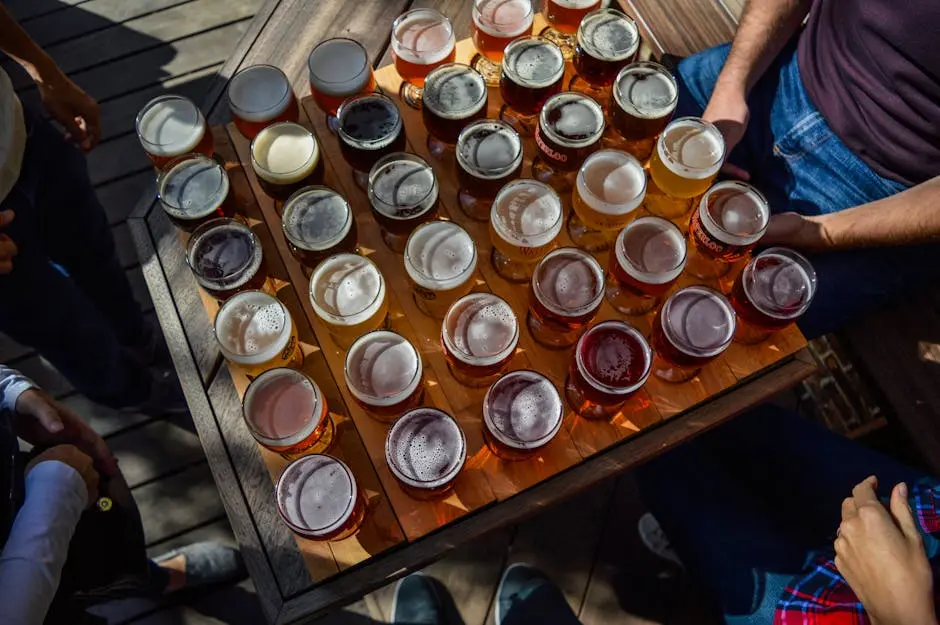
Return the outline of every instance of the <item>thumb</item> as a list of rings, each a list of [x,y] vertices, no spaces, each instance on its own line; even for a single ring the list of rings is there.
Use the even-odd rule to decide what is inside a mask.
[[[37,402],[33,409],[33,415],[41,424],[46,431],[53,434],[57,434],[63,431],[64,425],[57,411],[53,406],[46,402]]]
[[[906,484],[902,482],[895,486],[891,493],[890,504],[890,511],[901,530],[909,540],[915,539],[920,540],[921,537],[908,500],[908,489]]]

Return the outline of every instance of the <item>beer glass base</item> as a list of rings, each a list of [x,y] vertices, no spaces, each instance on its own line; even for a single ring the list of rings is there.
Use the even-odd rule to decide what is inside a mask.
[[[462,385],[472,388],[488,388],[503,375],[501,371],[480,377],[472,376],[465,373],[454,367],[448,359],[448,368],[453,378]]]
[[[576,42],[576,35],[561,32],[550,26],[548,26],[539,33],[540,37],[553,43],[560,48],[566,61],[570,61],[574,57],[574,53]]]
[[[593,85],[577,74],[571,80],[569,84],[569,91],[577,92],[588,96],[600,103],[606,103],[610,101],[613,89],[609,86],[597,86]]]
[[[454,486],[453,482],[437,489],[424,489],[411,487],[399,482],[399,486],[405,494],[414,499],[422,501],[431,501],[445,498],[454,490]]]
[[[716,259],[705,256],[694,249],[694,243],[690,243],[685,272],[689,275],[701,280],[711,281],[718,280],[729,273],[731,266],[729,263]]]
[[[406,81],[402,83],[399,93],[401,99],[405,104],[414,109],[420,110],[422,108],[423,94],[423,89],[412,84]]]
[[[491,214],[493,200],[486,200],[477,198],[472,195],[466,189],[459,189],[457,196],[458,204],[462,210],[467,216],[476,221],[485,222],[489,221]]]
[[[735,333],[733,339],[735,343],[746,345],[755,345],[763,342],[769,338],[773,332],[768,330],[757,327],[744,321],[738,315],[737,320]]]
[[[622,150],[632,155],[639,161],[644,164],[648,162],[652,153],[655,143],[655,139],[627,140],[610,127],[605,133],[603,140],[604,147]]]
[[[455,145],[446,143],[428,133],[426,144],[429,154],[435,159],[440,161],[445,159],[448,155],[453,154],[455,150]]]
[[[665,382],[674,384],[686,382],[696,377],[702,368],[696,367],[691,368],[685,367],[681,367],[667,363],[658,357],[654,357],[653,374],[659,379]]]
[[[587,399],[583,393],[573,382],[570,375],[566,377],[565,388],[565,397],[570,408],[579,416],[588,420],[609,421],[620,412],[626,402],[621,402],[617,404],[607,406],[595,403]]]
[[[369,172],[363,172],[359,170],[353,169],[353,176],[355,184],[362,190],[368,192],[368,186]]]
[[[309,447],[300,451],[293,452],[289,451],[281,452],[280,455],[288,460],[293,460],[309,454],[320,453],[327,453],[333,445],[335,438],[335,425],[331,414],[327,413],[327,420],[326,425],[319,439]]]
[[[564,349],[570,347],[576,343],[583,329],[584,328],[563,330],[542,321],[530,311],[527,314],[526,324],[533,339],[540,345],[549,349]]]
[[[510,259],[505,256],[494,247],[491,254],[491,262],[498,275],[508,281],[518,283],[525,283],[531,280],[534,271],[535,263],[523,263]]]
[[[443,320],[446,314],[447,309],[440,310],[438,306],[429,306],[428,301],[421,297],[416,293],[412,291],[412,298],[418,308],[424,315],[437,320]]]
[[[613,278],[608,279],[606,289],[606,298],[610,305],[619,312],[627,316],[642,316],[648,313],[657,307],[660,302],[660,298],[652,296],[642,295],[638,295],[622,288]]]
[[[666,195],[653,184],[649,184],[647,194],[645,200],[645,205],[648,211],[653,215],[661,217],[670,220],[677,220],[686,216],[692,209],[692,203],[691,199],[684,199],[676,198]],[[688,219],[682,219],[684,225],[679,228],[684,232],[688,232]]]
[[[530,137],[534,136],[535,128],[538,122],[537,115],[525,115],[515,111],[505,103],[500,110],[499,119],[508,124],[522,137]]]
[[[541,182],[545,183],[561,195],[566,195],[572,192],[574,188],[574,184],[573,179],[576,173],[555,170],[549,165],[538,155],[532,160],[531,170],[532,178]]]
[[[542,447],[530,449],[517,449],[508,447],[497,440],[490,433],[487,427],[484,425],[483,430],[484,440],[489,450],[500,460],[514,462],[527,460],[533,458],[541,451]]]
[[[497,63],[490,60],[481,54],[477,53],[471,61],[470,66],[482,75],[488,87],[498,87],[500,83],[501,67],[501,63]]]
[[[610,242],[606,233],[602,231],[594,230],[587,227],[573,211],[567,221],[567,231],[574,245],[589,252],[593,253],[607,251],[610,247]]]
[[[391,233],[384,229],[381,229],[381,238],[388,248],[394,252],[399,254],[403,254],[406,248],[407,240],[407,236],[398,235]]]

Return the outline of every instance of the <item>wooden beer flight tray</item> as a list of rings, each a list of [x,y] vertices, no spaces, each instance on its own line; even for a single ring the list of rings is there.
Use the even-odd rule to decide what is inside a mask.
[[[309,96],[302,101],[300,123],[312,129],[319,139],[326,172],[325,184],[341,192],[352,206],[357,223],[361,253],[375,260],[385,276],[390,304],[391,329],[412,340],[424,359],[426,402],[454,415],[465,432],[469,458],[453,492],[441,501],[415,501],[401,490],[385,464],[384,443],[388,426],[369,417],[348,394],[343,375],[345,351],[336,347],[309,303],[307,275],[288,250],[274,203],[260,188],[249,163],[249,142],[232,126],[213,128],[217,156],[226,164],[237,209],[263,241],[265,262],[271,277],[267,285],[291,310],[306,358],[303,370],[316,380],[327,399],[337,427],[332,453],[350,465],[369,505],[362,529],[350,539],[329,543],[311,541],[292,535],[277,515],[273,485],[288,461],[258,446],[257,453],[246,447],[248,434],[235,399],[218,402],[209,395],[230,459],[231,469],[213,468],[222,489],[234,471],[268,567],[263,576],[276,579],[279,597],[272,599],[259,582],[257,553],[248,561],[269,617],[285,623],[353,600],[360,595],[441,556],[448,550],[495,527],[515,521],[687,439],[804,378],[814,368],[805,353],[795,356],[807,343],[795,326],[756,346],[733,345],[690,382],[673,386],[652,377],[611,422],[586,421],[568,412],[562,430],[538,457],[522,462],[504,462],[493,455],[483,442],[481,405],[485,389],[471,389],[456,382],[448,370],[440,344],[441,323],[422,314],[414,303],[401,256],[384,246],[365,192],[358,188],[321,111]],[[443,162],[432,159],[427,151],[421,114],[399,102],[410,150],[432,163],[440,184],[440,215],[465,227],[477,244],[478,260],[473,290],[493,292],[510,302],[522,326],[519,345],[509,369],[531,368],[548,375],[562,394],[571,349],[549,351],[533,341],[525,327],[529,286],[510,283],[497,276],[490,262],[491,242],[486,224],[469,219],[456,204],[456,179],[452,154]],[[401,81],[393,65],[376,71],[377,84],[396,101]],[[470,39],[457,44],[457,61],[467,63],[475,53]],[[249,382],[237,367],[228,367],[239,398]],[[283,563],[297,560],[289,551],[294,541],[310,579]],[[498,88],[490,88],[488,117],[497,117],[501,104]],[[270,479],[254,479],[247,463],[257,462],[260,457]],[[200,290],[202,303],[211,322],[219,304]],[[535,145],[531,139],[525,141],[524,176],[528,176]],[[605,301],[596,320],[623,318]],[[627,320],[648,332],[650,317]],[[245,539],[232,519],[244,551],[256,538]],[[559,245],[571,245],[565,229]],[[607,252],[598,256],[606,268]],[[569,63],[565,86],[572,75]],[[187,234],[178,234],[184,246]]]

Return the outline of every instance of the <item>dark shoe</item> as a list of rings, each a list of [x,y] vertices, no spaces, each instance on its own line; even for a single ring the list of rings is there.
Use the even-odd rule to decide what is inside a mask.
[[[685,567],[658,521],[651,513],[646,513],[638,520],[638,533],[641,541],[648,550],[662,559],[667,560],[675,564],[681,568]]]
[[[159,371],[173,370],[173,364],[169,351],[159,327],[145,321],[145,339],[140,346],[129,348],[128,351],[133,360],[148,368]]]
[[[438,581],[419,572],[410,575],[400,580],[396,586],[392,609],[392,623],[396,625],[455,625],[463,623],[446,588]]]
[[[549,622],[559,624],[569,623],[578,624],[577,620],[562,592],[551,580],[540,571],[526,564],[518,563],[508,567],[503,574],[497,590],[495,613],[496,625],[510,625],[514,623],[536,623]]]
[[[189,408],[175,372],[171,371],[165,371],[153,374],[150,396],[141,404],[125,408],[124,412],[138,412],[156,418],[189,413]]]
[[[238,550],[214,542],[199,542],[169,552],[155,559],[157,566],[182,555],[185,565],[185,585],[176,592],[208,586],[232,583],[240,581],[247,576],[247,571],[241,556]]]

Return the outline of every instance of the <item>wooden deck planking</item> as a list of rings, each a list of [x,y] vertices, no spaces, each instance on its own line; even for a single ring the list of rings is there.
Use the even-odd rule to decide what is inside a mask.
[[[40,16],[65,10],[71,7],[91,1],[92,0],[5,0],[3,4],[10,12],[14,17],[22,23],[25,23]]]
[[[108,438],[108,445],[119,460],[121,470],[128,484],[132,488],[157,480],[162,477],[203,461],[205,457],[200,443],[189,414],[152,421],[141,426]]]

